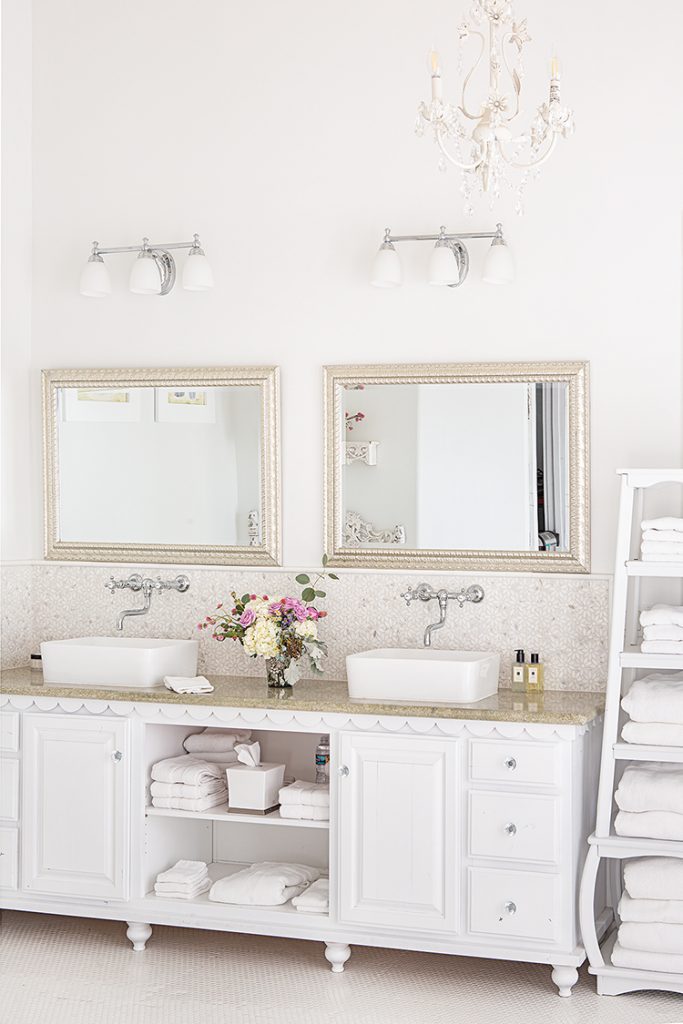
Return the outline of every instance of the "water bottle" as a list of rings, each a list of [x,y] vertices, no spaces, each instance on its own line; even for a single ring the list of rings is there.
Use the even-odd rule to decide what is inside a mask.
[[[315,782],[318,784],[329,784],[329,770],[330,752],[329,735],[324,735],[320,737],[320,741],[316,748],[315,757],[316,775]]]

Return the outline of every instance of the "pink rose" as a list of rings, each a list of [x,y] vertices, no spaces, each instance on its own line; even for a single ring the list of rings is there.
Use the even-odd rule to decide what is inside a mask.
[[[239,620],[240,624],[244,627],[250,626],[254,621],[256,617],[253,609],[246,608],[242,614]]]

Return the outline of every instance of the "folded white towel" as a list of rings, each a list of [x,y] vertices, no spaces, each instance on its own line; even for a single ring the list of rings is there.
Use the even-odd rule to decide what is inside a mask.
[[[175,863],[172,867],[159,873],[156,879],[156,883],[177,883],[186,884],[195,882],[204,878],[207,873],[207,863],[202,861],[195,860],[181,859]]]
[[[167,797],[154,796],[152,799],[152,806],[157,808],[199,812],[205,811],[217,805],[227,804],[228,794],[227,786],[205,797],[191,798]]]
[[[225,763],[213,763],[202,760],[199,756],[187,754],[160,761],[153,765],[151,772],[151,778],[155,781],[196,786],[217,779],[225,780]]]
[[[667,554],[683,556],[683,534],[679,534],[679,538],[678,542],[674,542],[661,540],[643,540],[641,544],[641,552],[643,555],[652,554]]]
[[[618,932],[618,941],[623,948],[653,952],[683,955],[683,925],[678,924],[658,923],[628,922],[621,925]]]
[[[677,924],[683,927],[683,900],[667,899],[633,899],[624,891],[618,906],[618,912],[622,922],[632,922]]]
[[[301,894],[308,885],[319,878],[321,873],[318,869],[304,865],[269,862],[262,862],[216,881],[209,892],[209,899],[215,902],[260,906],[273,906],[282,905],[292,898]]]
[[[626,949],[617,942],[613,948],[611,959],[613,966],[639,970],[652,971],[679,976],[672,980],[679,981],[683,971],[683,955],[669,954]]]
[[[319,784],[298,780],[293,783],[280,789],[279,794],[279,801],[281,805],[329,807],[330,799],[329,784]]]
[[[683,725],[674,723],[643,723],[630,721],[625,723],[622,730],[621,737],[625,742],[644,745],[665,746],[683,746]]]
[[[643,531],[652,530],[670,530],[683,533],[683,518],[668,516],[661,517],[642,521],[641,528]]]
[[[643,627],[643,636],[645,640],[664,640],[683,641],[683,626],[679,626],[674,624],[662,624],[658,625],[652,625]]]
[[[280,807],[280,817],[287,819],[310,820],[329,820],[330,814],[330,807],[307,806],[299,804],[282,804]]]
[[[621,836],[673,840],[678,841],[683,841],[683,814],[660,810],[636,812],[619,811],[616,816],[614,825],[616,833]]]
[[[190,888],[178,888],[161,886],[159,883],[155,884],[155,895],[162,898],[183,899],[193,899],[209,890],[211,886],[211,880],[207,877],[205,880]]]
[[[229,766],[234,765],[237,761],[237,753],[233,750],[215,753],[211,752],[195,752],[192,756],[205,762],[211,764],[218,764],[224,766]]]
[[[200,732],[187,736],[183,744],[185,749],[188,753],[217,753],[233,751],[236,743],[244,742],[250,738],[251,732],[247,730],[232,730],[212,728],[206,728]]]
[[[152,782],[150,792],[152,797],[159,797],[189,799],[200,799],[226,789],[226,781],[219,778],[196,786],[158,782]]]
[[[652,625],[673,624],[683,626],[683,606],[675,606],[663,604],[656,604],[652,608],[641,611],[640,616],[640,623],[643,627]]]
[[[163,681],[167,689],[179,694],[194,694],[211,693],[214,689],[213,685],[203,676],[198,676],[193,678],[189,677],[165,676]]]
[[[658,551],[653,551],[641,552],[641,560],[651,562],[677,563],[683,561],[683,553],[680,554],[671,552]]]
[[[624,860],[624,885],[630,898],[640,900],[683,901],[683,858],[666,857],[657,856]]]
[[[292,898],[292,904],[299,912],[318,913],[327,913],[329,910],[329,878],[321,878],[314,882],[299,896]]]
[[[683,725],[683,673],[679,672],[667,675],[654,673],[634,682],[620,704],[634,722],[661,722]]]
[[[644,542],[649,541],[683,543],[683,532],[676,530],[672,530],[648,529],[643,531],[642,538]]]
[[[634,812],[671,811],[683,816],[683,767],[674,763],[640,762],[626,767],[615,793],[615,801],[620,810]]]
[[[651,654],[666,654],[683,655],[683,642],[667,640],[644,640],[641,645],[641,652]]]

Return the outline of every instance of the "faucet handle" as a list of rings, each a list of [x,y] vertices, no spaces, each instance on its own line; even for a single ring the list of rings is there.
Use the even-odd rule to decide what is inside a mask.
[[[118,583],[113,575],[109,577],[109,581],[104,584],[104,588],[109,589],[111,596],[114,592],[120,585],[120,581]]]
[[[413,589],[410,585],[405,592],[400,595],[405,601],[407,606],[409,607],[411,602],[416,599],[417,599],[417,595]]]

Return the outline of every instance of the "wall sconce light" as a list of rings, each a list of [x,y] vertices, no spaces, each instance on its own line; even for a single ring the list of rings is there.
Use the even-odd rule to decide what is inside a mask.
[[[431,253],[428,269],[428,280],[430,285],[457,288],[463,283],[469,273],[469,254],[463,239],[492,239],[485,261],[482,278],[488,284],[509,284],[515,280],[514,260],[503,236],[502,224],[498,224],[495,232],[465,233],[449,234],[443,225],[436,235],[416,235],[394,236],[387,227],[383,242],[374,260],[371,276],[371,285],[384,288],[399,286],[402,282],[402,273],[400,259],[394,244],[409,241],[430,241],[435,243]]]
[[[111,283],[103,255],[115,253],[132,252],[139,254],[131,269],[129,288],[132,293],[147,295],[166,295],[172,290],[176,279],[176,266],[174,258],[169,250],[180,249],[189,250],[182,274],[182,285],[186,290],[195,291],[210,290],[214,285],[213,273],[200,242],[199,236],[195,234],[192,242],[150,244],[148,238],[143,238],[141,246],[101,247],[97,241],[93,242],[91,254],[82,272],[80,280],[80,294],[90,297],[103,297],[111,293]]]

